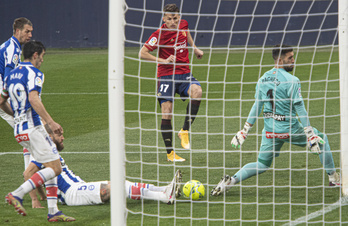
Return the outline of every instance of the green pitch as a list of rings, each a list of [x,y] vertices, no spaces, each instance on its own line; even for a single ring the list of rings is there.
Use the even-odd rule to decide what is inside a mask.
[[[205,185],[206,195],[203,199],[192,203],[181,196],[173,206],[153,201],[127,200],[128,216],[127,221],[128,225],[226,225],[238,225],[242,222],[252,225],[257,225],[256,220],[262,225],[282,225],[290,219],[294,220],[319,210],[338,201],[340,197],[340,188],[327,188],[328,180],[321,167],[318,157],[307,153],[304,149],[294,146],[285,145],[281,154],[272,164],[273,168],[258,177],[254,177],[231,189],[224,197],[210,197],[209,192],[224,174],[233,174],[246,163],[256,160],[260,139],[256,134],[260,134],[262,127],[262,119],[253,129],[241,151],[232,149],[230,141],[234,133],[238,131],[248,115],[253,99],[255,83],[261,74],[271,68],[273,63],[269,51],[262,55],[259,50],[241,51],[205,51],[204,60],[193,60],[192,74],[201,82],[203,90],[203,99],[198,116],[192,127],[191,151],[180,149],[180,141],[175,133],[175,146],[180,156],[187,158],[187,162],[174,164],[167,161],[161,134],[156,131],[160,128],[160,109],[156,100],[155,64],[137,61],[137,49],[127,49],[125,63],[126,155],[127,159],[126,168],[127,179],[131,181],[151,183],[162,186],[170,182],[177,168],[183,172],[183,183],[194,178]],[[71,169],[85,181],[107,180],[109,175],[107,68],[107,50],[48,50],[41,68],[46,76],[42,99],[51,116],[64,127],[65,149],[61,154]],[[313,49],[298,51],[295,75],[302,80],[302,94],[306,100],[310,115],[315,117],[311,119],[311,124],[328,135],[337,168],[339,166],[339,105],[338,60],[338,52],[334,51],[332,55],[329,49],[318,50],[313,58]],[[16,188],[22,183],[23,160],[20,147],[14,139],[12,130],[4,121],[0,119],[0,171],[0,198]],[[110,225],[110,204],[96,206],[74,207],[58,206],[65,214],[75,217],[77,221],[71,224],[84,225]],[[0,224],[17,225],[37,225],[46,224],[47,209],[32,209],[29,195],[24,201],[24,206],[28,212],[28,217],[17,216],[11,206],[1,203]],[[342,206],[309,221],[348,222],[347,206]],[[179,98],[175,100],[173,125],[174,131],[179,131],[183,123],[186,105]],[[314,67],[302,64],[314,62]]]

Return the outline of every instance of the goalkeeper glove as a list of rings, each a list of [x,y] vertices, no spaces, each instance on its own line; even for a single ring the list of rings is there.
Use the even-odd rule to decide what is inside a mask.
[[[240,147],[244,142],[247,137],[248,134],[252,127],[249,123],[246,122],[243,129],[238,132],[233,138],[231,142],[232,146],[232,147],[237,148],[237,147],[240,148]]]
[[[320,154],[321,152],[320,147],[320,143],[321,145],[325,144],[325,141],[321,138],[315,134],[314,135],[313,128],[310,126],[306,127],[304,127],[304,130],[307,137],[307,145],[311,152],[315,154]]]

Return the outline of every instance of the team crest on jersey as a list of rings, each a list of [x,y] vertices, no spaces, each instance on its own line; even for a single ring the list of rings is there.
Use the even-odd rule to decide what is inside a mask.
[[[186,37],[187,35],[186,36],[186,31],[182,31],[182,35]]]
[[[157,40],[157,38],[156,37],[152,37],[150,41],[149,40],[149,45],[154,46],[156,44]]]
[[[15,64],[19,63],[18,62],[19,57],[18,54],[15,54],[13,57],[12,62]]]
[[[42,87],[42,83],[43,83],[41,79],[42,78],[36,77],[35,80],[35,85],[41,87]]]

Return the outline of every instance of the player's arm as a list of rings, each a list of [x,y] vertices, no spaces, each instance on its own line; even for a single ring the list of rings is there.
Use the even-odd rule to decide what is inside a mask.
[[[294,104],[294,107],[299,118],[304,127],[304,131],[307,137],[307,145],[310,151],[315,154],[320,154],[321,152],[320,145],[326,144],[325,143],[325,141],[320,137],[315,134],[313,129],[310,125],[308,114],[307,112],[303,101],[301,101]]]
[[[43,104],[40,99],[38,91],[34,90],[32,90],[29,94],[29,101],[34,110],[38,113],[41,118],[46,122],[49,127],[54,133],[61,134],[63,133],[63,130],[61,126],[53,120],[46,110]]]
[[[231,142],[232,146],[232,147],[239,148],[244,142],[247,137],[249,132],[256,121],[257,118],[260,114],[262,110],[263,104],[263,102],[261,101],[255,101],[255,102],[249,113],[248,119],[247,120],[244,125],[243,129],[237,132],[237,133],[233,138]]]
[[[12,116],[13,116],[13,112],[10,105],[7,101],[8,96],[6,96],[2,94],[0,96],[0,107],[3,111]]]
[[[141,49],[139,53],[139,58],[143,59],[144,60],[152,61],[160,63],[162,63],[166,64],[175,62],[175,57],[174,55],[170,55],[167,59],[159,58],[151,54],[149,49],[144,45]]]
[[[101,183],[100,194],[100,195],[102,202],[106,202],[110,200],[110,181],[108,181],[108,184]]]
[[[194,53],[196,55],[197,59],[201,59],[203,55],[204,54],[202,50],[198,49],[194,43],[194,42],[189,30],[187,30],[187,40],[189,44],[189,45],[193,47]]]

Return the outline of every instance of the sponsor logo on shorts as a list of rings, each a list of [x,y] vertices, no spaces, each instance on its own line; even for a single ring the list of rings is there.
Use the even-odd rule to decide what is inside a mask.
[[[23,141],[29,141],[30,140],[28,134],[17,134],[19,135],[15,136],[15,138],[17,141],[19,143]]]
[[[90,190],[91,190],[91,191],[95,189],[95,186],[93,185],[91,185],[87,188]]]
[[[288,133],[279,133],[267,132],[266,130],[266,138],[269,139],[277,138],[280,139],[289,139],[289,137],[290,137]]]

